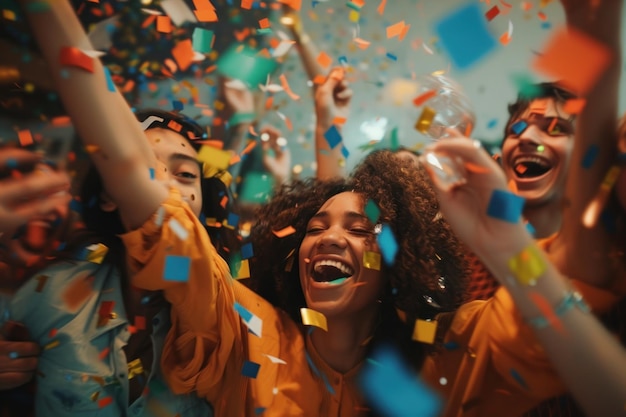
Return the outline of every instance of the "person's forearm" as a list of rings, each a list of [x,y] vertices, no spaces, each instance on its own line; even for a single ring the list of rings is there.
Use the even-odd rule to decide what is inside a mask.
[[[82,62],[92,67],[88,69],[79,68],[71,63],[63,63],[60,58],[64,48],[75,48],[70,54],[81,57],[81,50],[92,50],[90,42],[69,2],[61,0],[45,3],[45,10],[41,6],[42,2],[31,0],[19,0],[25,11],[38,44],[47,61],[66,110],[93,161],[101,173],[105,187],[120,209],[127,227],[137,227],[147,219],[167,196],[167,190],[161,187],[157,188],[154,181],[150,181],[149,167],[155,167],[155,157],[140,126],[122,95],[116,90],[110,91],[104,68],[99,60],[82,55]]]
[[[315,141],[316,157],[317,171],[316,178],[324,180],[346,176],[345,159],[342,153],[343,141],[331,149],[328,141],[325,136],[329,130],[334,125],[324,122],[318,122],[315,129]],[[335,126],[338,132],[341,133],[341,127]]]
[[[622,11],[622,0],[610,0],[599,3],[595,18],[575,7],[571,7],[566,14],[568,24],[577,30],[582,30],[589,36],[604,45],[611,54],[611,63],[607,70],[599,76],[597,81],[587,95],[585,107],[577,118],[574,144],[568,176],[565,196],[566,202],[560,235],[551,247],[551,256],[560,271],[567,275],[592,284],[604,285],[615,272],[611,267],[607,254],[611,252],[606,229],[596,217],[596,226],[591,228],[583,224],[583,217],[590,202],[594,199],[609,168],[615,162],[618,97],[621,68],[620,30]],[[582,162],[587,154],[596,152],[596,156],[590,166],[584,167]]]
[[[299,56],[309,80],[314,80],[319,75],[325,75],[325,70],[319,63],[317,59],[319,55],[319,51],[307,32],[303,28],[302,23],[299,17],[295,16],[296,21],[290,28],[295,41]]]

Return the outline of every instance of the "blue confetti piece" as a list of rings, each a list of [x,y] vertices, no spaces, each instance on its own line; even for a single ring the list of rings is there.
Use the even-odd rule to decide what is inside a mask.
[[[338,144],[342,142],[342,137],[337,128],[334,124],[333,126],[332,126],[324,133],[324,137],[328,143],[331,149],[335,148]]]
[[[487,127],[488,129],[492,129],[497,126],[498,120],[494,118],[495,119],[492,119],[488,122]]]
[[[523,132],[525,131],[528,126],[527,122],[520,120],[515,123],[511,126],[511,130],[517,135],[519,135]]]
[[[431,417],[438,416],[441,409],[442,402],[435,392],[418,379],[407,364],[403,362],[398,353],[389,346],[377,349],[371,359],[367,359],[359,378],[359,382],[365,396],[374,407],[382,414],[389,417],[404,417],[408,416]]]
[[[523,388],[528,389],[529,389],[528,385],[527,384],[520,374],[514,369],[510,369],[510,374]]]
[[[343,65],[346,66],[348,65],[348,61],[346,56],[341,56],[338,58],[338,62]]]
[[[107,87],[110,92],[116,92],[116,87],[113,81],[111,76],[110,71],[105,65],[103,68],[105,76]]]
[[[328,391],[331,395],[335,395],[335,392],[333,388],[328,381],[328,380],[325,374],[317,369],[309,355],[308,352],[305,352],[306,359],[309,366],[315,375],[316,375],[321,378],[325,385]],[[309,334],[311,333],[313,329],[311,328]]]
[[[350,154],[348,150],[344,145],[341,150],[342,156],[347,159],[348,158]]]
[[[10,352],[8,356],[9,356],[10,359],[16,359],[20,356],[19,355],[17,352],[13,351],[11,352]]]
[[[9,169],[16,169],[18,166],[19,165],[16,159],[12,158],[10,158],[6,160],[6,167]]]
[[[229,213],[227,219],[228,226],[229,225],[235,227],[238,225],[239,219],[239,215],[238,215],[234,213]]]
[[[153,180],[155,179],[155,169],[153,168],[149,168],[149,171],[150,179]]]
[[[443,345],[444,348],[448,350],[455,350],[459,348],[460,347],[458,343],[453,341],[449,341]]]
[[[241,247],[241,255],[242,259],[248,259],[253,257],[254,255],[252,243],[247,243]]]
[[[529,222],[527,222],[526,225],[526,229],[531,236],[535,237],[536,231],[536,230],[533,225]]]
[[[167,255],[165,258],[165,262],[163,274],[163,279],[167,281],[172,281],[185,282],[188,280],[190,269],[191,264],[191,260],[188,256]]]
[[[394,261],[399,248],[393,233],[391,229],[388,225],[384,224],[381,231],[377,236],[377,240],[383,256],[384,261],[388,265],[392,265]]]
[[[184,107],[183,103],[179,100],[173,100],[172,102],[172,106],[174,111],[181,111],[185,108]]]
[[[263,414],[262,413],[267,409],[264,407],[258,407],[254,409],[255,415]]]
[[[552,26],[551,22],[542,22],[541,27],[541,29],[551,29],[552,27]]]
[[[253,362],[249,361],[245,361],[242,368],[241,373],[245,376],[251,378],[256,378],[258,374],[260,368],[260,364]]]
[[[598,145],[594,144],[591,144],[585,153],[582,160],[582,166],[584,169],[588,169],[592,166],[596,159],[600,150]]]
[[[480,6],[472,3],[457,9],[436,23],[434,29],[443,47],[447,52],[455,66],[461,70],[469,68],[495,49],[498,44],[494,38],[488,30],[484,16]]]
[[[237,302],[234,303],[234,308],[240,316],[244,322],[248,322],[252,319],[253,315],[253,314],[240,304]]]
[[[525,200],[521,197],[507,191],[501,190],[494,190],[492,194],[488,205],[487,214],[491,217],[512,223],[516,223],[520,220]]]
[[[387,58],[393,61],[397,61],[397,56],[389,52],[387,52],[386,55]]]

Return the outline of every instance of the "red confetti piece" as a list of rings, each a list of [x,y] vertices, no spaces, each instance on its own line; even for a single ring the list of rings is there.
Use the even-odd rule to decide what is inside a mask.
[[[498,14],[499,16],[500,11],[497,5],[494,5],[493,7],[486,12],[485,16],[488,21],[492,21]]]
[[[71,66],[80,68],[90,72],[94,72],[94,68],[93,58],[92,58],[84,53],[79,49],[75,47],[62,47],[60,53],[60,63],[65,66]]]

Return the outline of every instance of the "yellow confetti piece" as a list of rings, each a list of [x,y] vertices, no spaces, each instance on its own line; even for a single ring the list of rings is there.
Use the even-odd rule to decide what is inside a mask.
[[[247,259],[243,259],[240,263],[237,263],[233,269],[233,278],[237,279],[237,280],[241,279],[250,278],[250,274],[249,263]]]
[[[98,400],[100,393],[100,391],[96,391],[98,392],[94,392],[90,397],[91,401],[94,402]]]
[[[198,154],[198,160],[202,162],[206,165],[210,165],[214,167],[219,170],[225,170],[228,168],[230,160],[232,155],[229,151],[225,151],[209,146],[203,145]]]
[[[137,376],[138,376],[142,375],[144,371],[141,360],[140,359],[136,359],[128,363],[128,378],[129,380]]]
[[[60,343],[59,340],[55,340],[49,343],[44,346],[44,350],[48,350],[56,347],[59,346]]]
[[[108,248],[105,244],[97,243],[99,244],[90,245],[87,249],[90,251],[87,256],[87,261],[97,264],[101,264],[104,258],[108,252]]]
[[[360,14],[359,12],[355,10],[351,10],[349,14],[349,20],[354,23],[358,23],[358,22],[360,18]]]
[[[323,314],[308,308],[300,308],[303,324],[308,325],[315,326],[327,331],[327,322],[326,318]]]
[[[538,249],[532,243],[515,256],[508,261],[508,266],[518,282],[523,285],[533,285],[540,276],[545,272],[546,266]]]
[[[363,263],[365,268],[376,270],[380,270],[381,262],[381,257],[380,253],[368,251],[366,251],[363,256]]]
[[[99,150],[99,146],[95,145],[85,145],[85,150],[88,154],[92,154],[98,152]]]
[[[437,321],[429,321],[417,319],[413,331],[412,339],[423,343],[432,344],[435,339],[437,327]]]
[[[16,15],[13,11],[8,9],[4,9],[3,11],[2,9],[2,15],[4,19],[14,21],[16,20]]]
[[[418,120],[416,123],[415,128],[418,131],[422,133],[426,133],[429,129],[434,118],[436,114],[435,110],[425,105]]]

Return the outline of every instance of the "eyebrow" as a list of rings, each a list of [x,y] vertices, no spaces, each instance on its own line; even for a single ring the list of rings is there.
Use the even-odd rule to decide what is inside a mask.
[[[351,219],[364,220],[368,222],[370,222],[369,218],[363,214],[358,212],[350,211],[344,213],[344,217],[347,217]],[[330,214],[326,211],[322,211],[317,213],[310,219],[323,218],[327,218]]]
[[[192,162],[196,164],[200,164],[200,162],[195,158],[186,154],[180,153],[175,153],[169,156],[169,161],[180,161],[180,160],[184,161],[188,161]]]

